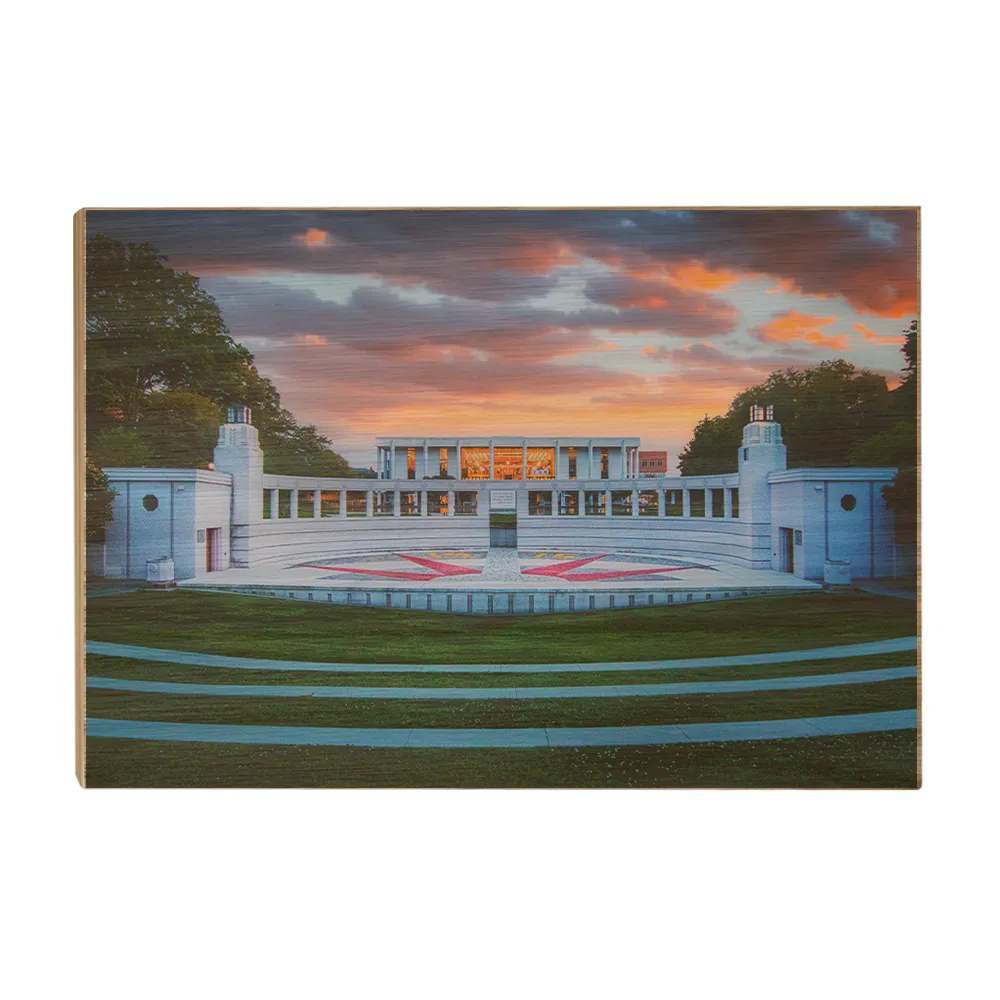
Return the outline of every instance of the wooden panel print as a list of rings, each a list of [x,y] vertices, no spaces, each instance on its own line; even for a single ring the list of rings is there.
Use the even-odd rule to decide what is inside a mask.
[[[80,588],[85,627],[79,678],[79,776],[88,786],[804,787],[918,787],[918,455],[919,213],[916,208],[726,209],[611,208],[580,210],[100,210],[76,216]]]

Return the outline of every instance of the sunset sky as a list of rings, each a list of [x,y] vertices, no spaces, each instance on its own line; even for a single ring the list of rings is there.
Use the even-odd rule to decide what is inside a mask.
[[[917,311],[917,213],[913,211],[531,211],[208,212],[88,212],[88,233],[154,244],[177,270],[191,271],[218,302],[232,336],[250,349],[300,423],[314,423],[355,466],[373,464],[375,436],[450,435],[641,436],[643,448],[668,448],[671,471],[698,418],[724,412],[735,393],[782,367],[806,367],[837,356],[886,375],[892,386],[900,379],[902,333]]]

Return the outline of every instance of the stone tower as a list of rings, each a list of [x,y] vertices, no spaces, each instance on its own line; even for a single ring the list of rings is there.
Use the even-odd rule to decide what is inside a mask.
[[[253,566],[252,551],[252,538],[254,529],[263,519],[263,453],[259,445],[257,429],[251,424],[251,409],[245,405],[228,408],[226,423],[220,427],[218,441],[214,451],[215,470],[230,474],[233,478],[231,524],[231,565],[245,567]]]
[[[739,484],[739,520],[750,527],[753,568],[770,568],[772,560],[771,543],[771,492],[767,477],[769,473],[785,469],[787,464],[786,448],[782,441],[780,424],[775,422],[773,405],[753,405],[750,409],[750,420],[743,430],[743,438],[738,457]]]

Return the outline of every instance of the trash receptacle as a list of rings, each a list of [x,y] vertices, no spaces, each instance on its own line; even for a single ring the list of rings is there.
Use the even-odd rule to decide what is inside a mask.
[[[852,583],[852,578],[851,565],[850,561],[840,560],[826,560],[824,564],[824,584],[827,586],[840,586],[849,587]]]
[[[146,577],[147,582],[164,586],[168,586],[174,583],[174,563],[172,558],[168,557],[148,560],[146,565],[147,573]]]

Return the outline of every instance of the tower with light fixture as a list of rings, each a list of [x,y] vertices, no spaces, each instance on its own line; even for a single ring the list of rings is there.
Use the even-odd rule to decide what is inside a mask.
[[[780,424],[775,421],[773,405],[755,405],[750,406],[749,422],[743,427],[743,437],[738,456],[739,484],[739,519],[749,527],[753,568],[770,568],[772,559],[771,544],[771,502],[769,474],[787,468],[786,447],[782,440]]]
[[[246,567],[253,565],[251,548],[254,527],[260,523],[263,515],[263,453],[259,445],[258,430],[251,424],[251,408],[246,406],[228,407],[226,423],[219,428],[219,437],[214,452],[214,470],[232,475],[231,562],[233,566]]]

